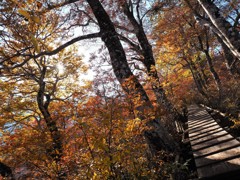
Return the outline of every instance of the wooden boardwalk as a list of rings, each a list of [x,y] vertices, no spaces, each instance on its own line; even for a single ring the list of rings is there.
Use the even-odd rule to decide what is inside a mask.
[[[188,108],[189,115],[188,122],[189,138],[191,145],[195,162],[197,169],[199,179],[230,179],[228,180],[236,179],[240,179],[240,142],[232,137],[230,134],[218,125],[216,121],[210,116],[206,110],[197,106],[193,105]]]

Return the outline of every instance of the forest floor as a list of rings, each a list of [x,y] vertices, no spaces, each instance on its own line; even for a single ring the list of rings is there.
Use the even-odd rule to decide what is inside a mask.
[[[181,159],[182,157],[182,162],[186,164],[187,168],[188,175],[188,179],[196,179],[198,177],[197,173],[197,169],[195,163],[194,158],[193,156],[191,147],[190,142],[186,142],[188,143],[181,143],[182,156]],[[188,133],[185,133],[184,138],[184,140],[187,140],[189,138]],[[185,131],[188,128],[186,123],[184,126]]]
[[[191,147],[190,143],[186,143],[188,144],[182,144],[182,154],[183,162],[185,163],[187,162],[188,178],[189,179],[194,179],[198,177],[197,175],[197,171],[193,155],[191,152]]]

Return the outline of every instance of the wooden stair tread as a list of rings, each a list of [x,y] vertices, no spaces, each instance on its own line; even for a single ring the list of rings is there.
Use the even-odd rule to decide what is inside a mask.
[[[191,141],[193,145],[197,143],[206,142],[204,141],[211,140],[213,138],[215,138],[210,135],[207,136],[205,136],[193,139],[195,138],[192,138]],[[226,131],[222,130],[223,131],[216,132],[214,135],[218,137],[221,136],[225,135],[228,133]]]
[[[198,168],[197,169],[198,174],[199,178],[199,179],[206,178],[215,177],[219,175],[228,174],[227,179],[225,180],[229,179],[230,180],[231,178],[231,173],[235,171],[239,171],[240,169],[239,163],[240,159],[238,158],[234,159],[233,159],[226,162],[221,162],[214,164]],[[211,178],[214,179],[219,179],[217,178]]]
[[[219,177],[223,175],[231,175],[231,172],[240,172],[240,142],[233,137],[218,124],[204,109],[193,105],[188,108],[189,115],[188,120],[188,126],[189,138],[193,153],[196,165],[199,178],[204,178]]]
[[[237,140],[233,139],[233,140],[226,142],[221,143],[214,146],[209,146],[211,147],[206,148],[196,151],[193,152],[195,158],[199,158],[197,157],[202,156],[210,154],[216,152],[222,151],[228,149],[232,147],[235,147],[240,146],[239,142]]]
[[[202,149],[205,147],[209,147],[213,146],[218,147],[216,146],[215,145],[220,143],[224,141],[229,141],[233,139],[234,138],[230,135],[228,133],[227,135],[216,138],[213,137],[215,136],[210,136],[213,138],[209,139],[211,140],[205,141],[202,143],[196,144],[192,144],[192,143],[191,141],[192,148],[193,150]]]
[[[240,165],[240,147],[236,147],[234,148],[217,153],[211,154],[211,155],[199,158],[195,158],[195,162],[197,167],[203,166],[206,165],[213,163],[217,161],[221,161],[227,159],[229,159],[225,162],[228,162],[228,160],[235,159],[237,158],[239,160],[234,164],[239,165]]]
[[[219,129],[217,130],[222,129],[219,125],[217,125],[215,126],[209,127],[200,131],[196,132],[197,131],[193,132],[192,133],[189,129],[189,137],[192,138],[198,135],[200,135],[204,133],[204,134],[207,133],[211,133],[213,131]]]
[[[195,127],[187,126],[190,127],[192,131],[194,131],[198,129],[202,129],[200,128],[205,127],[211,126],[216,124],[216,122],[212,120],[204,123],[203,123],[195,125],[193,126]]]

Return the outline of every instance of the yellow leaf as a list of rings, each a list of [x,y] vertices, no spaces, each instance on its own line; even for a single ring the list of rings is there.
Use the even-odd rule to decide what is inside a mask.
[[[20,9],[18,10],[19,14],[20,14],[25,17],[25,18],[30,19],[31,15],[25,10]]]
[[[42,44],[43,47],[47,48],[48,51],[52,51],[53,49],[54,48],[48,45],[43,41],[40,39],[38,39],[38,42]]]
[[[36,16],[33,16],[32,19],[33,21],[39,24],[40,24],[40,18]]]
[[[94,172],[92,179],[95,180],[97,179],[97,174]]]
[[[37,53],[41,52],[40,51],[37,40],[33,35],[30,35],[32,43],[33,43],[34,48]]]

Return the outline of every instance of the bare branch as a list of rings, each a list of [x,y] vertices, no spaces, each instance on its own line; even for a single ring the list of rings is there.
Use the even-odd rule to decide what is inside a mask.
[[[42,11],[42,12],[46,12],[50,10],[65,6],[66,5],[68,5],[76,2],[80,0],[67,0],[63,2],[58,4],[48,4],[50,3],[46,4],[49,6],[47,8]]]
[[[237,28],[238,24],[239,26],[240,15],[239,13],[235,19],[234,23],[233,28]]]
[[[119,35],[120,40],[124,41],[125,42],[131,46],[137,53],[142,54],[141,49],[139,45],[133,42],[124,36],[120,34]]]
[[[138,21],[139,21],[140,26],[143,26],[142,21],[142,19],[140,17],[140,13],[139,9],[140,7],[139,6],[140,0],[138,0],[137,3],[136,9]]]

